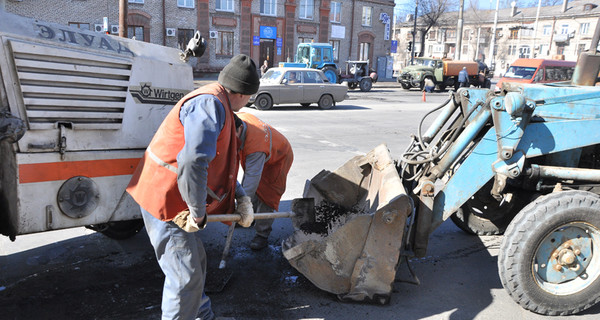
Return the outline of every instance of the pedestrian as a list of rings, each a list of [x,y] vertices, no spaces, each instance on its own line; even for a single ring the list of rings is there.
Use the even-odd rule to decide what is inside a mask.
[[[244,173],[242,181],[242,185],[247,195],[251,197],[255,212],[272,212],[278,210],[281,197],[285,191],[287,175],[293,162],[293,153],[291,145],[284,135],[252,114],[246,113],[236,113],[240,120],[238,132],[241,142],[241,163]],[[256,220],[254,226],[256,233],[250,244],[250,249],[257,250],[265,248],[268,243],[268,238],[272,230],[273,219]]]
[[[460,83],[460,87],[469,87],[469,76],[465,66],[459,73],[458,78],[458,82]]]
[[[181,99],[168,114],[152,139],[126,190],[140,206],[146,229],[160,266],[165,276],[161,309],[163,319],[214,319],[210,300],[204,292],[206,269],[206,253],[198,231],[206,226],[206,214],[222,214],[236,212],[242,216],[241,225],[249,228],[253,220],[253,213],[250,199],[241,187],[236,188],[239,163],[234,113],[246,105],[251,95],[258,91],[259,81],[255,63],[247,55],[241,54],[232,58],[219,75],[218,81],[196,89]]]
[[[261,77],[264,76],[264,75],[267,71],[269,69],[268,62],[267,60],[264,60],[263,64],[260,68],[261,73]]]
[[[429,93],[433,92],[434,88],[435,88],[435,84],[432,80],[432,79],[428,77],[424,79],[424,91],[425,91]]]

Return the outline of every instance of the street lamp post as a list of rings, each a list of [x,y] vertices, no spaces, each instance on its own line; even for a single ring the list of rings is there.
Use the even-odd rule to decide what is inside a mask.
[[[463,23],[463,16],[464,4],[464,0],[460,0],[460,6],[458,22],[457,27],[456,51],[456,60],[460,60],[461,59],[462,47],[462,43]]]
[[[489,54],[489,66],[491,69],[493,65],[494,67],[494,57],[495,51],[494,53],[495,45],[495,40],[497,25],[498,20],[499,0],[496,0],[496,6],[495,13],[494,24],[492,32],[492,36],[490,45]],[[494,69],[495,71],[495,66]]]
[[[418,9],[418,0],[416,0],[415,3],[415,11],[413,28],[412,37],[411,57],[411,66],[413,63],[413,59],[414,61],[416,42],[415,43],[416,34],[417,19]]]

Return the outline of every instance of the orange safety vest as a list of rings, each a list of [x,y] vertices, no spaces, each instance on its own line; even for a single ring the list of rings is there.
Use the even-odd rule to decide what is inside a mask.
[[[238,117],[244,121],[247,125],[245,142],[241,154],[241,165],[245,171],[245,163],[247,155],[257,152],[262,152],[266,154],[266,159],[256,194],[261,201],[277,211],[281,197],[285,191],[287,175],[291,167],[293,160],[293,153],[291,145],[287,139],[278,131],[253,115],[248,113],[236,113]]]
[[[217,139],[216,157],[209,163],[207,174],[207,185],[206,214],[213,214],[233,213],[235,207],[235,190],[239,165],[238,146],[238,138],[236,134],[233,113],[225,89],[217,83],[213,83],[194,90],[179,101],[166,117],[158,129],[136,169],[126,190],[140,206],[157,218],[164,221],[172,220],[181,211],[187,209],[187,205],[182,198],[178,188],[177,179],[177,156],[184,146],[184,128],[179,119],[181,107],[186,101],[200,95],[207,94],[214,95],[224,106],[226,113],[225,123]]]

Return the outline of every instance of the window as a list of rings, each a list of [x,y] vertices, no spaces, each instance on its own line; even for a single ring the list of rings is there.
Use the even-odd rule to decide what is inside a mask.
[[[129,3],[136,3],[143,4],[144,2],[144,0],[128,0]]]
[[[182,51],[186,49],[187,45],[194,35],[194,30],[192,29],[178,29],[178,49],[182,50]]]
[[[550,35],[551,33],[551,25],[544,25],[543,28],[543,35]]]
[[[323,83],[323,79],[321,78],[317,72],[313,71],[304,71],[303,74],[303,83],[317,83],[321,84]]]
[[[531,48],[528,46],[523,46],[519,48],[519,58],[530,58],[531,52]]]
[[[591,24],[587,23],[582,23],[580,26],[580,34],[588,34],[589,29],[589,25]]]
[[[544,68],[539,68],[537,72],[535,74],[535,78],[534,76],[533,82],[538,82],[543,81],[544,77]]]
[[[365,6],[363,7],[362,18],[362,25],[365,26],[371,26],[372,24],[372,7]]]
[[[498,38],[502,37],[502,28],[497,28],[496,31],[496,36],[494,37]]]
[[[452,39],[455,40],[456,38],[456,30],[446,30],[446,39],[448,40]]]
[[[314,7],[314,0],[300,0],[300,7],[299,18],[304,19],[308,19],[312,20],[313,19]]]
[[[564,54],[565,46],[563,45],[561,46],[557,46],[557,55],[561,55]]]
[[[142,26],[135,26],[129,25],[128,28],[127,33],[127,37],[130,38],[141,41],[145,41],[144,36],[144,27]]]
[[[436,36],[436,32],[437,31],[433,30],[429,32],[429,35],[428,39],[432,41],[433,41],[437,40]]]
[[[79,29],[90,30],[90,24],[88,23],[70,22],[68,24],[69,26],[79,28]]]
[[[342,23],[341,22],[341,2],[333,1],[332,1],[330,5],[331,6],[330,13],[330,22]]]
[[[233,56],[233,32],[225,32],[219,31],[218,36],[216,40],[216,54],[219,55]]]
[[[562,24],[564,25],[561,25],[561,34],[567,34],[569,33],[569,29],[567,28],[570,27],[566,24]]]
[[[303,37],[299,37],[298,39],[298,43],[309,43],[313,41],[313,38]]]
[[[359,60],[364,61],[368,60],[370,56],[369,54],[370,52],[370,43],[362,42],[364,43],[360,43],[359,48]]]
[[[328,42],[332,45],[333,51],[333,60],[336,62],[340,61],[339,60],[339,55],[340,41],[338,40],[331,40]]]
[[[272,15],[272,16],[276,15],[276,0],[261,0],[260,5],[260,13],[264,15]]]
[[[516,39],[518,38],[518,34],[519,30],[517,29],[512,29],[514,30],[510,30],[510,34],[509,39]]]
[[[177,0],[177,3],[178,7],[190,8],[194,8],[194,0]]]
[[[469,40],[471,31],[469,29],[465,29],[467,30],[464,30],[462,38],[462,40]]]
[[[539,54],[543,56],[547,56],[548,54],[549,45],[547,44],[541,44],[539,48]]]
[[[468,53],[468,45],[463,45],[462,48],[462,53],[460,54],[465,55]]]
[[[216,3],[216,10],[221,11],[225,11],[232,12],[234,11],[233,6],[233,0],[217,0]],[[179,1],[181,0],[177,0]]]
[[[516,48],[518,48],[514,45],[509,45],[508,50],[508,55],[515,55],[516,53]]]

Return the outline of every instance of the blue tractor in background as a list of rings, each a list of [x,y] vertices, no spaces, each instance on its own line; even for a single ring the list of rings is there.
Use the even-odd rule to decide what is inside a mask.
[[[278,65],[281,67],[305,67],[322,70],[330,83],[338,83],[339,79],[339,73],[337,65],[334,61],[333,48],[330,43],[300,43],[298,46],[295,58],[295,62],[283,62]]]

